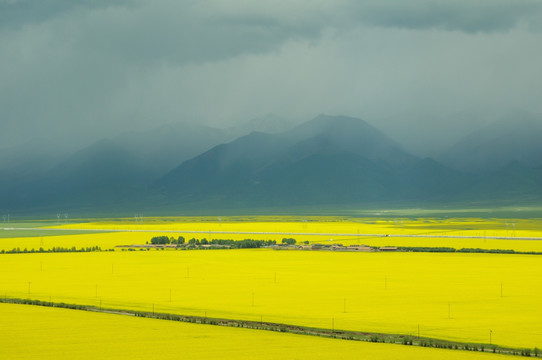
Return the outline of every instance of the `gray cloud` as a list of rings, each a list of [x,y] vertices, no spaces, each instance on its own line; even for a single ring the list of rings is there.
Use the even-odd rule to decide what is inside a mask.
[[[280,2],[270,2],[276,6],[262,4],[241,2],[234,6],[231,2],[186,3],[182,2],[154,2],[152,6],[144,4],[125,18],[121,27],[117,27],[117,14],[104,19],[107,29],[111,29],[108,35],[100,37],[97,46],[88,48],[99,52],[117,48],[127,61],[159,60],[177,62],[192,62],[215,61],[242,55],[264,53],[276,51],[286,42],[293,40],[319,41],[326,30],[348,31],[359,26],[423,30],[458,31],[468,33],[509,31],[522,24],[530,25],[533,30],[542,20],[542,2],[530,0],[481,0],[473,2],[468,0],[453,0],[436,2],[431,0],[395,1],[367,0],[337,2],[336,6],[308,1],[289,2],[287,6]],[[100,29],[94,29],[86,34],[100,33]]]
[[[541,112],[542,78],[539,69],[542,58],[540,25],[542,3],[533,0],[365,1],[197,1],[56,1],[0,0],[0,141],[4,145],[44,135],[96,138],[127,129],[150,127],[157,124],[182,120],[227,125],[271,112],[297,119],[305,119],[322,112],[362,116],[370,120],[420,109],[432,112],[452,112],[471,107],[517,106]]]
[[[18,29],[27,24],[33,24],[45,22],[76,10],[90,10],[96,8],[124,5],[129,5],[129,1],[115,0],[46,0],[42,1],[24,0],[0,0],[0,27],[8,27]]]
[[[434,29],[460,31],[470,33],[481,32],[508,31],[521,23],[532,24],[539,23],[542,15],[542,2],[530,0],[479,0],[474,2],[463,0],[434,1],[428,0],[396,1],[365,0],[336,2],[336,5],[312,1],[276,2],[169,1],[114,1],[92,0],[80,1],[58,0],[39,1],[23,0],[2,0],[0,4],[0,24],[11,25],[20,30],[22,24],[29,26],[50,22],[50,26],[38,27],[37,31],[51,31],[56,41],[66,43],[76,51],[86,53],[97,53],[117,57],[126,62],[142,62],[165,61],[177,63],[215,61],[247,54],[275,51],[284,43],[293,39],[318,40],[326,29],[350,29],[359,25],[411,29]]]
[[[538,22],[542,13],[542,3],[538,1],[526,0],[484,0],[470,1],[466,0],[448,1],[413,0],[411,1],[368,1],[358,3],[356,13],[362,23],[378,26],[412,29],[437,29],[451,31],[460,31],[468,33],[503,31],[507,31],[515,27],[521,22],[530,23]]]

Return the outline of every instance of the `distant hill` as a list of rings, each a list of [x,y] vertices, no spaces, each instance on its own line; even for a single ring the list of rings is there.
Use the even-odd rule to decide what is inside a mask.
[[[18,181],[24,181],[42,176],[44,172],[48,171],[57,164],[70,156],[76,151],[87,145],[80,143],[76,145],[72,143],[63,143],[62,138],[38,138],[31,141],[23,142],[15,146],[0,149],[0,171],[12,177]]]
[[[376,127],[383,131],[393,139],[401,143],[408,152],[423,158],[428,157],[434,157],[451,147],[461,139],[474,131],[478,130],[490,123],[500,115],[501,111],[478,111],[474,109],[470,109],[448,114],[439,113],[435,114],[423,112],[424,111],[402,113],[391,117],[379,119],[374,123]]]
[[[272,114],[260,118],[254,119],[240,126],[224,129],[215,128],[201,125],[185,123],[174,123],[160,126],[149,131],[133,132],[127,132],[113,138],[114,142],[124,149],[138,157],[149,166],[158,178],[183,162],[192,158],[220,144],[227,143],[255,131],[269,133],[281,132],[291,127],[291,123]]]
[[[384,165],[397,166],[412,164],[416,158],[402,150],[401,146],[382,132],[373,127],[363,120],[344,116],[336,116],[320,115],[314,119],[298,126],[290,131],[281,135],[298,143],[289,150],[289,155],[301,157],[314,153],[325,153],[348,152],[362,156],[372,161],[378,162]]]
[[[219,144],[226,143],[251,131],[252,127],[262,128],[266,120],[272,122],[276,121],[268,116],[235,129],[218,129],[205,126],[186,123],[177,123],[159,126],[150,130],[125,132],[109,139],[103,139],[74,151],[76,145],[72,143],[65,145],[59,140],[41,139],[0,151],[0,206],[11,208],[21,208],[60,204],[64,206],[72,201],[78,204],[102,204],[112,201],[140,201],[140,197],[145,198],[147,186],[183,162]]]
[[[224,204],[235,204],[249,206],[290,205],[328,203],[347,203],[419,196],[425,194],[425,189],[409,185],[417,175],[413,169],[420,165],[421,160],[401,150],[400,146],[363,120],[348,117],[323,115],[282,134],[272,135],[255,132],[228,144],[218,146],[182,164],[157,182],[153,187],[165,197],[182,201],[209,201]],[[425,166],[428,172],[438,173],[445,167],[434,162],[427,162]],[[424,183],[431,183],[432,179],[426,179]]]
[[[38,179],[32,179],[17,185],[15,193],[11,197],[11,202],[17,202],[24,207],[57,205],[68,206],[87,206],[108,203],[121,200],[133,195],[134,191],[143,189],[150,180],[151,175],[138,158],[118,146],[110,140],[102,140],[77,152],[67,159],[61,162],[46,172]]]
[[[257,182],[255,175],[258,169],[275,155],[288,145],[288,140],[264,133],[254,132],[230,143],[219,145],[208,151],[192,159],[185,162],[167,174],[155,183],[153,188],[161,191],[165,197],[194,201],[214,197],[223,198],[237,192],[249,193]]]
[[[516,112],[470,134],[443,154],[439,159],[417,157],[405,151],[403,146],[363,120],[352,117],[321,115],[309,121],[291,128],[273,116],[252,121],[238,128],[216,129],[197,125],[177,124],[161,126],[146,132],[129,132],[110,139],[103,139],[70,154],[56,151],[31,156],[23,153],[11,156],[3,156],[0,169],[0,212],[71,209],[176,209],[251,208],[359,204],[475,203],[530,202],[542,199],[542,124],[540,116]],[[269,129],[265,125],[266,118],[270,122]],[[287,130],[273,133],[282,128]]]
[[[513,162],[498,170],[491,173],[476,177],[472,182],[471,186],[462,193],[459,200],[477,199],[487,201],[505,201],[516,202],[533,201],[542,198],[542,167],[533,168],[518,162]]]
[[[489,173],[501,170],[509,164],[518,162],[530,167],[542,166],[542,116],[516,110],[495,122],[488,125],[479,130],[472,133],[441,154],[438,158],[442,163],[459,170],[475,173]]]
[[[239,135],[223,130],[204,126],[185,123],[176,123],[174,124],[163,125],[148,131],[134,132],[127,132],[119,135],[112,139],[115,144],[138,157],[142,162],[146,163],[148,168],[155,174],[156,178],[160,177],[173,168],[179,165],[183,162],[219,144],[231,141]]]

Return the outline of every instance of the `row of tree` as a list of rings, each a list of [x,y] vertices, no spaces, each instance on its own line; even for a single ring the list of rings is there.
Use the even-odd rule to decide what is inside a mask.
[[[201,239],[192,238],[186,242],[184,236],[179,236],[176,240],[174,237],[162,236],[158,236],[151,238],[151,244],[158,245],[175,244],[179,246],[187,246],[212,245],[228,246],[231,248],[259,248],[265,246],[271,246],[277,244],[275,240],[264,240],[246,239],[237,241],[232,239],[216,239],[208,240],[205,238]],[[282,238],[282,244],[291,245],[295,245],[296,240],[292,238]]]
[[[180,245],[185,243],[185,239],[183,236],[179,236],[176,240],[174,237],[162,236],[158,236],[156,237],[152,237],[151,240],[151,244],[155,245],[176,244]]]
[[[49,249],[45,249],[42,247],[36,250],[33,248],[29,250],[27,248],[21,249],[18,247],[11,250],[3,250],[5,249],[0,250],[0,254],[4,254],[27,253],[40,253],[63,252],[87,252],[102,251],[102,249],[98,246],[76,248],[75,246],[70,248],[58,247],[54,247]]]
[[[493,249],[471,248],[464,248],[458,249],[447,247],[398,247],[397,249],[398,251],[419,252],[446,252],[469,253],[481,253],[504,254],[519,254],[538,255],[542,255],[542,252],[528,251],[518,251],[511,249]]]

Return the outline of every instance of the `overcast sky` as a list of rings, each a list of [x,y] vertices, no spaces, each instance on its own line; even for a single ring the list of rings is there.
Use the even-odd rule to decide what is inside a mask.
[[[5,146],[39,136],[81,134],[98,137],[125,129],[141,129],[156,124],[186,121],[222,126],[239,123],[271,113],[298,121],[323,113],[356,116],[373,122],[411,112],[450,113],[472,108],[485,109],[515,107],[542,113],[542,2],[537,0],[322,0],[253,1],[139,0],[130,1],[90,0],[0,0],[0,143]]]

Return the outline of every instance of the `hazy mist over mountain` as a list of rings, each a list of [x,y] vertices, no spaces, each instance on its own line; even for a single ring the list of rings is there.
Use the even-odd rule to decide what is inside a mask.
[[[542,82],[542,2],[530,0],[445,0],[316,2],[308,0],[281,2],[204,1],[192,2],[165,0],[66,1],[0,0],[0,209],[53,206],[76,198],[92,207],[114,197],[119,202],[161,203],[169,196],[206,202],[231,201],[237,193],[240,205],[274,197],[277,202],[342,202],[397,199],[407,201],[467,199],[486,188],[485,198],[514,191],[527,198],[538,196],[541,146]],[[205,161],[228,154],[231,164],[217,168]],[[220,177],[227,172],[229,181],[203,180],[205,173]],[[188,194],[187,178],[192,178],[201,186]]]
[[[542,148],[538,139],[542,138],[542,116],[514,110],[506,116],[472,132],[434,158],[417,156],[385,133],[362,119],[344,116],[321,115],[287,130],[273,133],[257,131],[263,124],[259,118],[239,127],[220,129],[188,124],[164,125],[146,132],[128,132],[110,139],[102,139],[68,155],[47,158],[27,156],[25,166],[6,165],[0,172],[0,202],[3,211],[51,211],[58,207],[87,211],[104,208],[122,212],[127,208],[164,209],[200,209],[362,204],[427,204],[495,202],[532,202],[542,199]],[[279,129],[285,124],[277,116],[266,116],[264,123],[268,129]],[[35,163],[48,165],[31,166]]]
[[[541,114],[542,76],[539,68],[542,58],[542,3],[530,0],[430,1],[360,1],[318,2],[303,0],[281,3],[228,1],[182,2],[165,0],[151,1],[65,1],[2,0],[0,4],[0,141],[2,148],[39,138],[90,143],[99,139],[128,131],[150,130],[160,125],[180,122],[227,128],[272,113],[298,123],[309,120],[321,113],[359,117],[386,131],[396,125],[412,134],[424,128],[448,131],[454,115],[464,111],[493,114],[494,109],[520,108]],[[412,114],[422,114],[409,128],[403,124],[413,118]]]

